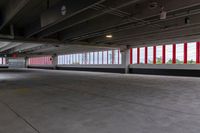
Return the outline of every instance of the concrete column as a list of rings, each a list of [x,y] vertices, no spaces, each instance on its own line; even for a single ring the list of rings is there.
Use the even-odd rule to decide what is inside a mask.
[[[57,54],[55,54],[52,56],[53,62],[53,69],[56,69],[57,65],[58,58],[56,57],[58,57]]]
[[[26,57],[25,58],[25,68],[28,68],[28,59],[30,58]]]
[[[130,59],[130,51],[127,45],[126,47],[120,48],[121,53],[122,57],[122,64],[125,70],[125,74],[129,73],[129,69]]]

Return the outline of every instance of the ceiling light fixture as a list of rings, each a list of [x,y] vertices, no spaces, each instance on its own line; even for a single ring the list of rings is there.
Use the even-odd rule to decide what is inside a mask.
[[[105,38],[110,38],[114,37],[110,34],[105,36],[107,37]]]

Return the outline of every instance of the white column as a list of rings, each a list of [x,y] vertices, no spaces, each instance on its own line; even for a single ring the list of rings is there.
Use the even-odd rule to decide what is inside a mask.
[[[127,45],[126,47],[124,47],[120,48],[122,57],[122,64],[125,70],[125,74],[129,73],[129,69],[130,59],[130,51]]]

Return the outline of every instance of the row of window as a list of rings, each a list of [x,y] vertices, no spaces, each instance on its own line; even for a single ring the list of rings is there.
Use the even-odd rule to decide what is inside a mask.
[[[6,63],[6,58],[4,58],[0,57],[0,65],[5,65]]]
[[[153,46],[148,47],[132,48],[130,50],[130,64],[196,64],[200,63],[200,43],[198,42],[194,42],[190,43],[184,43],[167,45]],[[89,52],[77,54],[59,55],[57,64],[60,65],[81,64],[121,64],[122,59],[121,56],[120,50],[104,50],[106,51],[90,52]],[[52,64],[52,57],[50,56],[47,56],[43,57],[37,57],[29,58],[29,65],[48,65]],[[0,64],[5,64],[5,58],[0,58]]]
[[[73,64],[121,64],[121,55],[120,50],[105,50],[107,51],[90,52],[77,54],[61,55],[58,56],[58,65]]]
[[[31,65],[50,65],[54,62],[52,62],[52,57],[50,56],[45,56],[41,57],[33,57],[28,59],[28,64]]]
[[[193,64],[200,63],[200,43],[198,42],[194,42],[190,43],[173,44],[169,45],[153,46],[148,47],[132,48],[130,50],[130,64]]]

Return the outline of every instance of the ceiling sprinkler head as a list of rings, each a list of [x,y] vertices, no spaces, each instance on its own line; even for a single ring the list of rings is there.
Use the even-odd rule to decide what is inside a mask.
[[[161,20],[163,20],[167,18],[167,13],[164,9],[164,7],[162,7],[160,17]]]
[[[66,11],[66,6],[64,4],[61,8],[61,14],[62,16],[66,15],[67,9]]]

